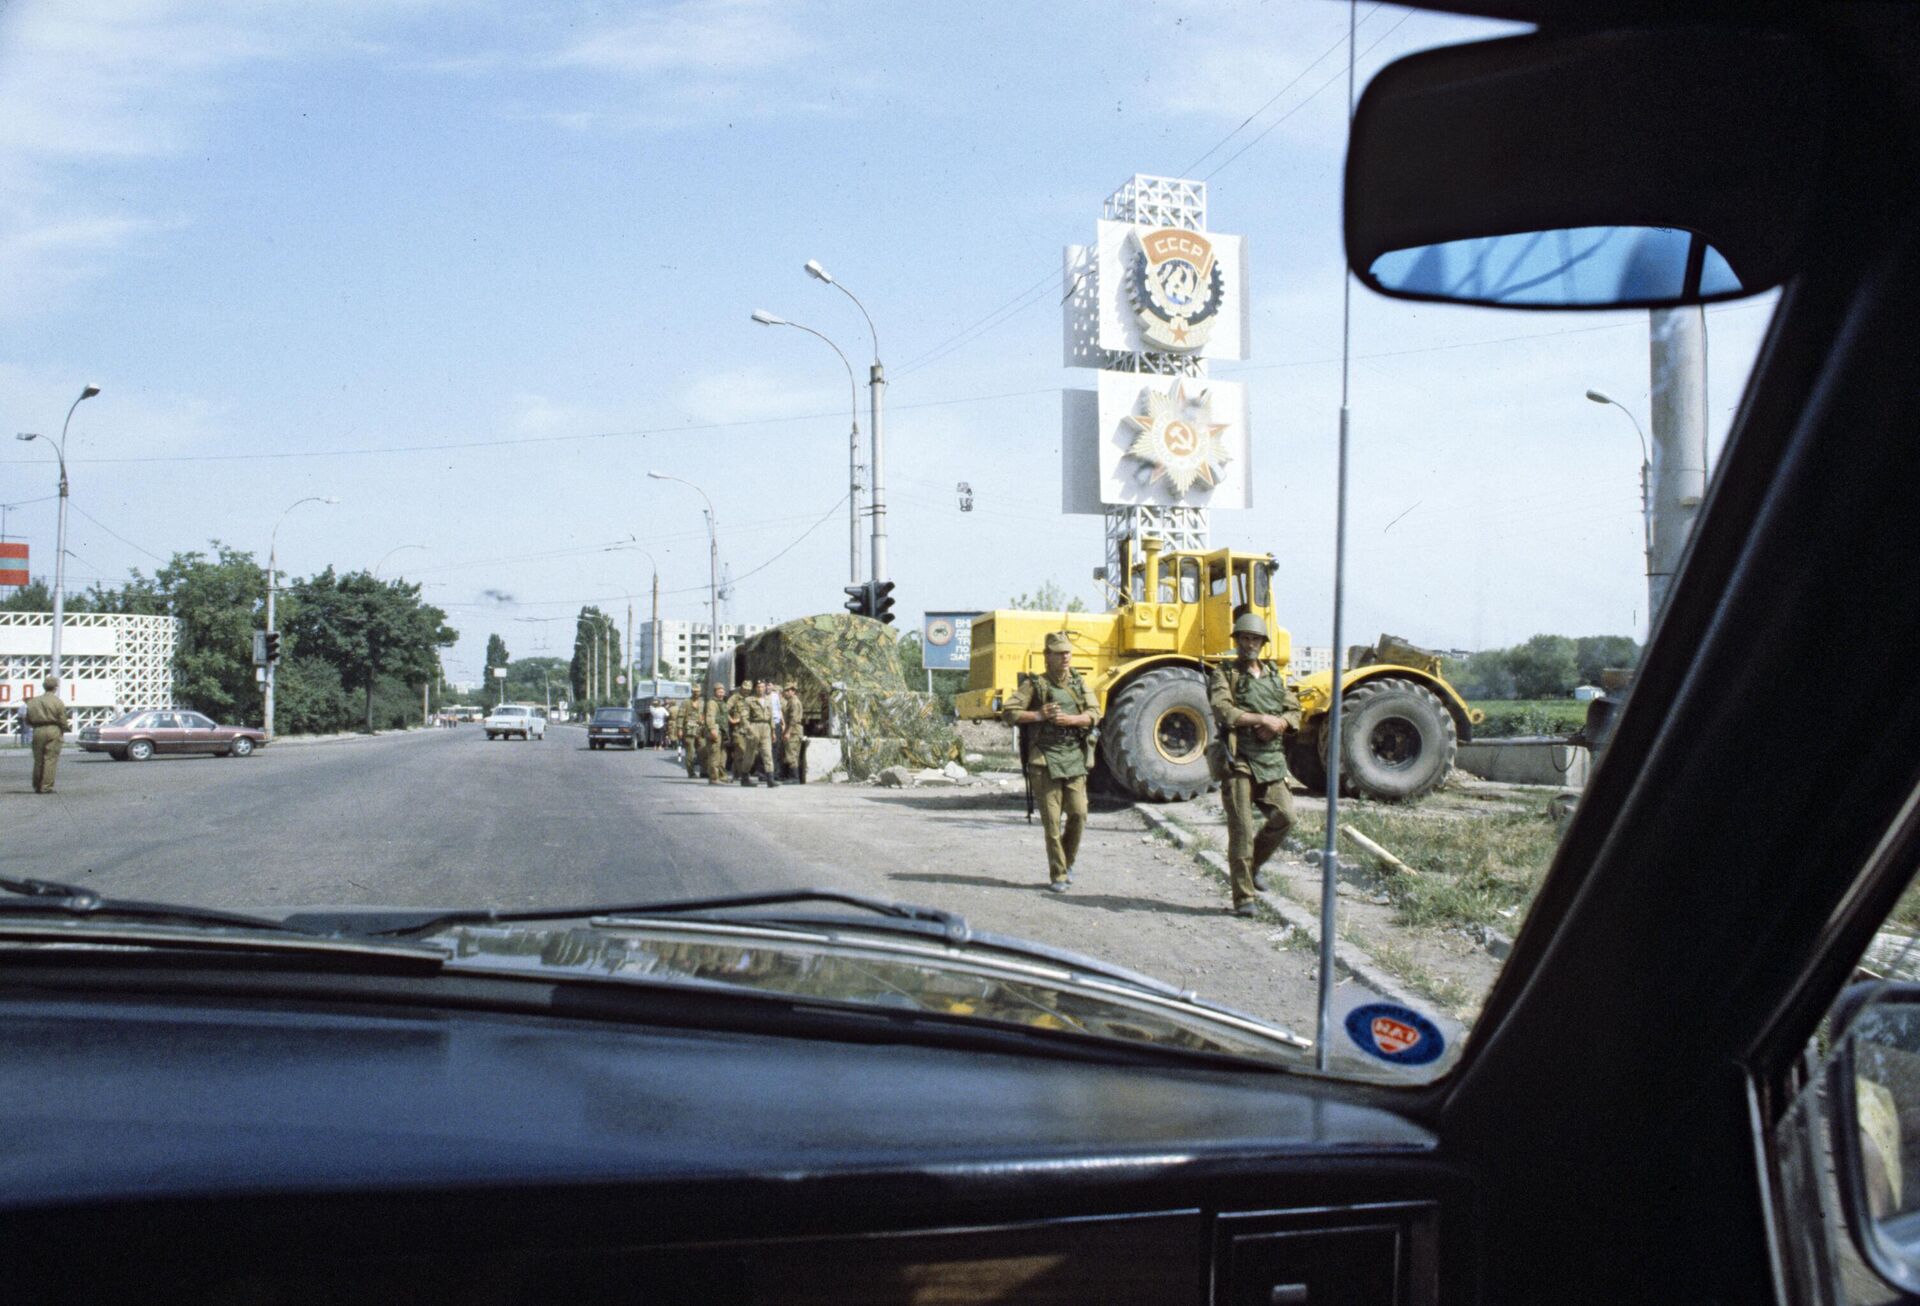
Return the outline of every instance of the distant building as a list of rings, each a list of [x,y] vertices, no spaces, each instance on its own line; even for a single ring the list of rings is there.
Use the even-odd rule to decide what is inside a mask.
[[[1294,676],[1303,676],[1333,669],[1332,646],[1295,645],[1292,650],[1292,660],[1288,670]]]
[[[174,706],[173,659],[183,622],[167,616],[65,612],[62,630],[62,697],[71,709],[75,727],[103,724],[129,709]],[[40,691],[41,680],[50,668],[53,621],[51,612],[0,612],[0,733],[17,733],[23,702]]]
[[[767,628],[757,624],[722,624],[719,628],[719,649],[711,648],[711,628],[707,622],[663,619],[657,625],[651,621],[641,622],[636,629],[634,659],[638,675],[643,678],[650,677],[657,649],[662,678],[693,680],[700,678],[716,653],[723,655],[731,651],[744,639]]]

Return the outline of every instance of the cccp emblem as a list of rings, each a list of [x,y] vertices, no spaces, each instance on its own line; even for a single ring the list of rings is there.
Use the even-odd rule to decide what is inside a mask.
[[[1203,233],[1173,228],[1135,230],[1138,251],[1130,280],[1130,294],[1144,340],[1159,351],[1195,352],[1205,346],[1219,313],[1224,291],[1224,278],[1211,243]]]

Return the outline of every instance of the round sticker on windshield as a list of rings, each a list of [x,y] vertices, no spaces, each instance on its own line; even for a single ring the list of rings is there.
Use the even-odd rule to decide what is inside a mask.
[[[1444,1039],[1436,1025],[1420,1013],[1396,1003],[1378,1002],[1357,1006],[1346,1015],[1345,1028],[1352,1043],[1364,1053],[1379,1060],[1401,1065],[1425,1065],[1436,1061],[1444,1052]]]

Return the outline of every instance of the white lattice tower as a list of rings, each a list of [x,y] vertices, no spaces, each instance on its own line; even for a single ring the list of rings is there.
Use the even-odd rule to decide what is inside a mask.
[[[1108,505],[1105,509],[1105,564],[1109,578],[1124,576],[1122,550],[1127,545],[1137,557],[1143,538],[1158,536],[1170,549],[1205,550],[1210,539],[1210,516],[1204,507],[1141,505]],[[1106,219],[1139,225],[1206,231],[1207,187],[1204,181],[1137,174],[1105,199],[1102,212]],[[1178,353],[1148,351],[1125,353],[1104,350],[1099,364],[1103,369],[1167,376],[1203,377],[1208,374],[1205,359]]]
[[[62,652],[62,676],[82,680],[112,680],[115,685],[115,706],[76,707],[71,714],[76,727],[103,724],[125,709],[174,706],[173,666],[180,625],[178,618],[145,615],[67,612],[64,630],[108,629],[114,632],[113,653],[95,654]],[[0,702],[0,733],[18,734],[22,709],[18,688],[38,684],[51,668],[50,653],[0,656],[0,678],[13,689],[7,702]],[[35,629],[47,632],[49,648],[53,618],[50,612],[0,612],[0,628]]]

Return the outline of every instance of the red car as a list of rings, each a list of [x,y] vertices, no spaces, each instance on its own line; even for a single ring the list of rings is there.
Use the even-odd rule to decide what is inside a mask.
[[[101,727],[83,727],[77,739],[83,751],[108,753],[116,760],[145,760],[157,753],[208,754],[245,757],[268,741],[264,731],[252,727],[219,725],[199,712],[177,709],[154,709],[128,713]]]

